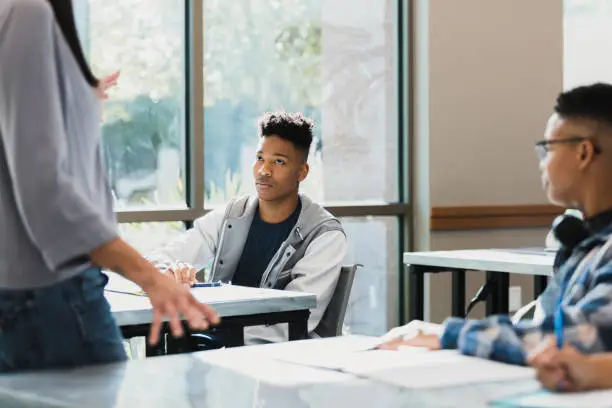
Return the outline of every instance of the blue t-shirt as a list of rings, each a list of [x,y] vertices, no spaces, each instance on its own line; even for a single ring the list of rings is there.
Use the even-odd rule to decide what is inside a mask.
[[[238,285],[252,287],[259,287],[263,274],[273,257],[296,224],[302,207],[301,200],[300,200],[294,212],[285,220],[279,223],[271,224],[262,220],[257,209],[255,213],[247,238],[244,249],[231,283]]]

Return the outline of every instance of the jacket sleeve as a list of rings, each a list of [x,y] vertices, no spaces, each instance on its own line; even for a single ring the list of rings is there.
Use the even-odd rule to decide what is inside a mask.
[[[287,285],[286,290],[316,294],[317,304],[316,308],[312,309],[308,324],[308,331],[312,332],[318,325],[330,301],[336,287],[343,261],[347,251],[347,241],[345,235],[339,231],[333,231],[323,234],[312,242],[307,249],[303,258],[293,267],[292,274],[295,278]]]
[[[221,229],[224,217],[225,209],[217,209],[196,220],[193,227],[161,248],[148,255],[147,259],[155,264],[159,267],[178,261],[185,262],[192,265],[198,269],[207,265],[214,257],[219,242]]]
[[[451,318],[446,321],[441,339],[442,348],[458,348],[462,353],[515,364],[525,364],[529,352],[543,342],[554,339],[554,313],[549,313],[540,321],[523,321],[513,325],[508,316],[492,316],[486,319],[469,321],[463,319]],[[571,344],[585,353],[599,352],[612,347],[612,261],[608,261],[594,273],[594,282],[592,288],[575,304],[562,306],[565,342]]]
[[[285,290],[309,293],[316,295],[317,305],[311,312],[308,322],[308,332],[312,333],[318,325],[331,299],[337,284],[341,267],[347,251],[347,241],[345,235],[339,231],[331,231],[323,234],[311,242],[301,260],[296,263],[292,271],[294,279],[286,286]],[[254,343],[261,339],[265,341],[286,341],[288,337],[288,329],[286,324],[278,325],[271,327],[259,327],[247,328],[246,332],[247,342]]]

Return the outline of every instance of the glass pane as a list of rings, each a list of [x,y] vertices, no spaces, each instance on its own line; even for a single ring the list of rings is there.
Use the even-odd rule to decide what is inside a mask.
[[[384,334],[390,326],[396,325],[397,317],[397,302],[399,263],[399,219],[392,217],[368,217],[364,218],[341,218],[349,243],[349,250],[344,264],[362,263],[363,268],[359,268],[355,278],[344,323],[345,331],[355,334],[376,335]]]
[[[612,46],[612,0],[564,0],[564,85],[566,89],[599,81],[612,83],[612,57],[608,51]]]
[[[121,70],[118,86],[109,91],[110,98],[104,103],[102,136],[104,154],[108,165],[109,177],[119,208],[144,206],[185,207],[184,179],[185,175],[185,51],[185,19],[184,2],[163,0],[82,0],[74,2],[78,26],[84,46],[95,74],[100,78]]]
[[[168,242],[179,235],[186,230],[183,222],[149,222],[147,223],[125,223],[119,224],[119,232],[122,238],[136,248],[142,255],[146,255],[163,246]]]
[[[315,137],[310,158],[311,172],[301,190],[317,201],[328,204],[345,202],[350,204],[398,201],[398,144],[396,83],[397,65],[396,0],[204,0],[205,177],[207,206],[217,205],[238,194],[254,192],[251,169],[257,142],[256,120],[263,112],[276,110],[299,111],[315,120]],[[232,16],[230,25],[226,16]]]

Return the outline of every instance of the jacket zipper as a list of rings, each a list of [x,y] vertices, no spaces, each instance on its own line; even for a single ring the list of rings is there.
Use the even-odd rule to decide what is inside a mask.
[[[225,233],[227,228],[228,220],[226,219],[223,224],[222,226],[222,230],[220,239],[219,243],[219,247],[216,252],[216,255],[214,261],[213,266],[209,280],[210,282],[214,282],[214,278],[217,270],[219,259],[222,253],[224,242]]]
[[[260,283],[260,287],[266,287],[266,284],[271,273],[274,268],[278,263],[279,259],[284,259],[285,251],[287,250],[289,238],[282,243],[280,248],[272,259],[271,263],[271,267],[267,268],[267,270]],[[300,227],[296,226],[293,233],[299,237],[301,241],[305,240],[300,231]]]

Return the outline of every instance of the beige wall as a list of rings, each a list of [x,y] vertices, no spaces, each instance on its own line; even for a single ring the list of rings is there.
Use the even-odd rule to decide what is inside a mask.
[[[415,180],[416,234],[416,248],[432,250],[543,245],[546,229],[511,229],[484,231],[428,232],[428,207],[449,206],[533,204],[546,203],[540,185],[533,143],[542,137],[543,128],[562,83],[563,35],[562,0],[422,0],[416,2],[415,53],[415,129],[416,176]],[[441,275],[430,279],[431,309],[430,319],[439,321],[450,313],[450,277]],[[532,295],[531,280],[513,276],[511,283],[523,286],[523,301]],[[483,273],[470,273],[468,284],[468,297],[472,296],[482,281]]]

